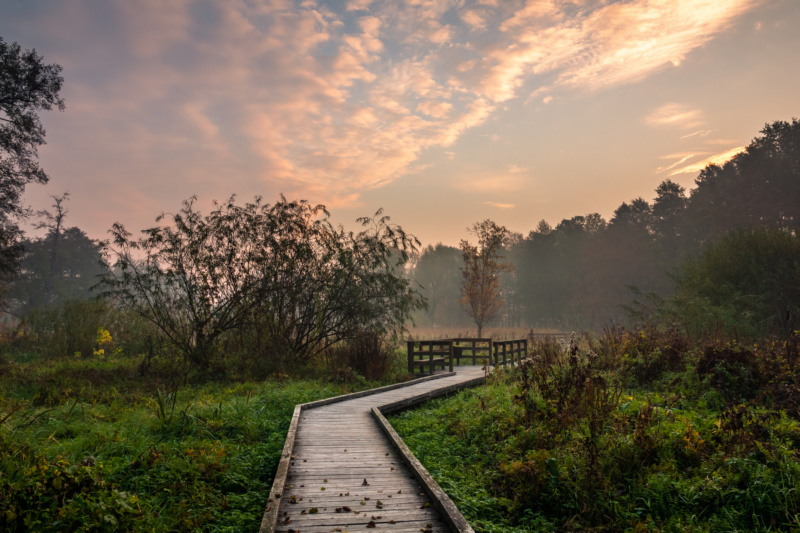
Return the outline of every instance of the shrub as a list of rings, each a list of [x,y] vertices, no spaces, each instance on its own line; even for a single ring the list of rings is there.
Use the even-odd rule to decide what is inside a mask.
[[[424,306],[424,300],[413,288],[401,269],[419,242],[378,212],[375,217],[358,219],[365,230],[355,234],[333,226],[324,207],[283,199],[271,206],[258,199],[241,207],[232,198],[205,216],[195,209],[193,197],[172,218],[172,224],[145,229],[145,237],[134,239],[119,223],[112,228],[113,246],[107,242],[104,249],[115,258],[114,270],[102,280],[107,294],[151,323],[195,368],[207,369],[223,336],[249,330],[256,333],[247,340],[257,353],[277,359],[281,364],[307,363],[317,354],[340,341],[356,338],[365,328],[382,334],[401,329],[413,311]]]
[[[728,402],[735,402],[752,399],[759,392],[763,378],[755,354],[751,350],[743,348],[735,343],[712,343],[704,348],[696,366],[697,373],[702,376],[708,376],[710,385],[720,392]]]
[[[371,381],[382,381],[393,367],[397,357],[393,346],[379,333],[365,331],[355,337],[328,349],[324,355],[328,365],[334,372],[344,376],[341,369],[349,369]]]

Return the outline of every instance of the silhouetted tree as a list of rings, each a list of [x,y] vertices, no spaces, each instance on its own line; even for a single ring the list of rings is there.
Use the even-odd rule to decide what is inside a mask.
[[[438,243],[434,246],[429,246],[424,249],[413,271],[413,279],[420,285],[422,294],[426,297],[428,304],[427,318],[431,326],[458,324],[463,314],[458,303],[460,296],[460,288],[459,279],[462,260],[459,249]]]
[[[33,50],[23,51],[17,43],[8,44],[0,37],[0,273],[8,273],[16,270],[22,251],[19,241],[21,235],[16,220],[25,213],[21,203],[21,196],[26,185],[31,182],[46,183],[48,178],[37,162],[37,147],[45,143],[45,131],[38,117],[39,110],[64,109],[64,101],[59,95],[62,86],[61,67],[55,64],[49,65],[43,63],[43,58]]]
[[[493,319],[502,306],[501,289],[499,276],[501,272],[507,271],[513,268],[511,264],[503,262],[500,253],[508,238],[508,230],[488,219],[480,223],[476,223],[466,231],[474,234],[478,240],[477,247],[464,240],[460,242],[464,264],[462,268],[462,305],[475,322],[478,329],[478,337],[482,336],[482,327]]]
[[[58,232],[58,247],[54,246],[55,242],[55,230],[50,230],[44,238],[23,241],[25,252],[21,260],[19,274],[10,286],[8,297],[13,313],[17,315],[25,315],[34,309],[57,308],[70,301],[88,299],[92,297],[91,288],[100,281],[99,277],[107,272],[98,242],[89,238],[86,233],[76,227],[62,228]]]
[[[273,205],[263,204],[260,198],[239,207],[232,198],[205,217],[195,209],[193,197],[172,218],[172,225],[145,229],[143,238],[135,239],[118,223],[111,231],[115,241],[105,248],[115,258],[114,270],[104,278],[106,293],[154,324],[188,361],[201,368],[207,365],[220,336],[235,329],[254,328],[264,332],[264,354],[285,362],[304,361],[338,341],[352,339],[366,331],[382,334],[402,329],[411,312],[425,304],[421,296],[413,290],[401,267],[418,242],[378,212],[373,218],[358,219],[365,229],[357,234],[332,226],[324,206],[311,207],[307,202],[282,200]]]

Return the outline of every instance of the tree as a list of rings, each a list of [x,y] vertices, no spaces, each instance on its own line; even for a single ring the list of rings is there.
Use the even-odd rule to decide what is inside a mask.
[[[413,271],[413,278],[420,286],[428,302],[428,313],[427,317],[431,326],[450,325],[456,324],[458,319],[464,320],[458,301],[460,291],[459,276],[461,260],[461,252],[456,248],[437,243],[435,247],[430,245],[424,249]]]
[[[15,315],[27,315],[31,310],[61,307],[65,302],[88,299],[92,297],[91,289],[98,283],[99,277],[107,272],[98,243],[77,227],[60,228],[59,232],[58,244],[55,248],[55,230],[50,230],[44,238],[22,241],[25,251],[20,263],[20,274],[11,284],[8,293],[8,299]]]
[[[403,276],[402,266],[418,242],[378,212],[375,217],[359,219],[365,229],[357,234],[332,226],[324,206],[312,206],[304,201],[288,201],[283,197],[276,205],[263,204],[260,198],[241,207],[232,198],[205,216],[194,208],[195,198],[186,201],[180,211],[171,216],[172,224],[146,229],[142,238],[136,240],[118,223],[112,228],[113,242],[104,246],[115,261],[115,270],[103,278],[106,293],[156,326],[161,333],[191,363],[201,368],[207,365],[219,338],[230,331],[254,331],[263,341],[264,354],[285,360],[306,360],[338,341],[353,338],[366,330],[381,333],[398,331],[412,312],[425,302],[410,286],[410,281]]]
[[[698,256],[687,261],[679,274],[675,302],[679,316],[688,328],[703,333],[723,333],[754,338],[774,332],[788,335],[799,327],[800,321],[800,238],[796,233],[768,227],[755,227],[747,229],[735,229]]]
[[[504,304],[501,295],[500,273],[511,270],[513,266],[502,261],[501,251],[508,239],[508,230],[488,219],[469,227],[467,231],[476,235],[478,242],[476,246],[463,239],[460,243],[464,264],[462,271],[462,297],[460,301],[467,312],[474,320],[478,328],[478,338],[482,333],[483,325],[491,321]]]
[[[45,130],[39,119],[38,111],[56,108],[62,111],[65,106],[64,101],[59,95],[64,79],[60,76],[61,68],[58,64],[46,65],[35,50],[22,51],[18,43],[8,44],[0,37],[0,270],[6,274],[16,270],[22,251],[19,241],[21,236],[16,220],[25,213],[21,203],[21,196],[26,185],[31,182],[46,183],[49,179],[37,162],[38,146],[45,144]]]

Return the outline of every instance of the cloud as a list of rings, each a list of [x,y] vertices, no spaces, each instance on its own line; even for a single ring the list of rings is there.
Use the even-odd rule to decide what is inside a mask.
[[[529,75],[554,75],[552,86],[592,91],[638,81],[665,68],[679,65],[689,53],[732,25],[741,16],[761,0],[688,0],[680,2],[665,0],[634,0],[627,2],[598,3],[598,8],[589,3],[574,11],[569,4],[546,0],[529,1],[498,27],[511,44],[489,56],[494,64],[482,85],[485,95],[496,101],[504,101],[513,97]]]
[[[515,205],[514,204],[506,203],[500,203],[496,202],[486,201],[484,204],[504,210],[511,209],[515,207]]]
[[[668,103],[659,107],[646,116],[644,120],[646,124],[654,126],[674,126],[684,128],[696,128],[704,123],[704,116],[702,111],[698,109],[693,109],[681,104],[673,103]],[[696,132],[680,138],[692,137],[700,132]]]
[[[525,172],[530,169],[526,168],[522,168],[516,165],[512,164],[508,166],[508,171],[513,174]]]
[[[703,137],[705,137],[717,130],[700,130],[681,136],[680,139],[685,139],[694,137],[698,136]]]
[[[129,198],[146,198],[147,206],[168,205],[197,191],[222,199],[236,189],[243,197],[256,192],[270,197],[282,191],[326,203],[356,206],[363,191],[383,186],[415,170],[421,152],[433,148],[447,150],[467,131],[486,123],[504,102],[534,93],[547,104],[566,90],[593,91],[638,80],[677,63],[731,25],[755,4],[757,0],[630,0],[623,2],[569,2],[533,0],[524,3],[480,0],[465,8],[457,0],[348,0],[342,3],[278,0],[139,1],[107,0],[101,10],[93,0],[74,0],[68,4],[55,3],[47,9],[23,2],[13,10],[0,7],[0,24],[45,28],[49,39],[59,44],[57,60],[70,78],[64,89],[74,128],[47,128],[53,153],[97,156],[59,160],[71,174],[85,176],[88,191],[107,186],[108,177],[113,175],[121,190],[108,209],[121,209]],[[696,129],[698,138],[702,112],[670,103],[648,115],[650,124]],[[510,165],[508,175],[467,179],[462,186],[471,191],[520,190],[524,170]]]
[[[373,2],[373,0],[349,0],[347,3],[346,10],[349,11],[368,10],[370,6]]]
[[[461,13],[461,19],[474,30],[480,30],[485,29],[486,22],[483,16],[476,10],[470,9],[471,10],[466,10]]]
[[[669,171],[691,159],[697,157],[708,154],[706,152],[690,152],[686,153],[677,153],[661,156],[659,156],[659,159],[668,160],[673,160],[673,162],[666,166],[661,166],[656,169],[656,173],[661,173]]]
[[[452,108],[452,104],[448,102],[442,102],[432,101],[424,101],[418,104],[417,111],[435,118],[442,118],[448,115]]]
[[[703,160],[677,169],[671,172],[670,175],[675,175],[685,173],[698,173],[710,164],[721,165],[732,158],[739,153],[744,151],[746,147],[741,146],[729,150],[725,152],[713,155]]]
[[[513,192],[523,190],[526,185],[526,180],[521,175],[498,175],[488,174],[475,176],[464,178],[460,177],[457,182],[453,183],[454,188],[465,192],[482,194],[502,191],[503,192]]]

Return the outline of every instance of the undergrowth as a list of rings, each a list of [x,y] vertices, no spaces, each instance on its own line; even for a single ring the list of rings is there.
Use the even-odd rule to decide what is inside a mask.
[[[497,372],[489,384],[393,417],[393,425],[478,532],[581,531],[777,531],[800,529],[800,465],[797,451],[800,440],[796,334],[788,340],[747,345],[717,341],[693,343],[674,332],[609,330],[601,338],[582,337],[565,344],[547,343],[535,345],[531,357],[514,369]]]
[[[0,531],[257,531],[295,404],[378,386],[352,372],[322,373],[318,379],[296,379],[280,373],[265,381],[186,381],[186,375],[152,367],[148,373],[141,373],[141,359],[109,354],[102,358],[98,355],[50,359],[22,354],[0,359]]]

